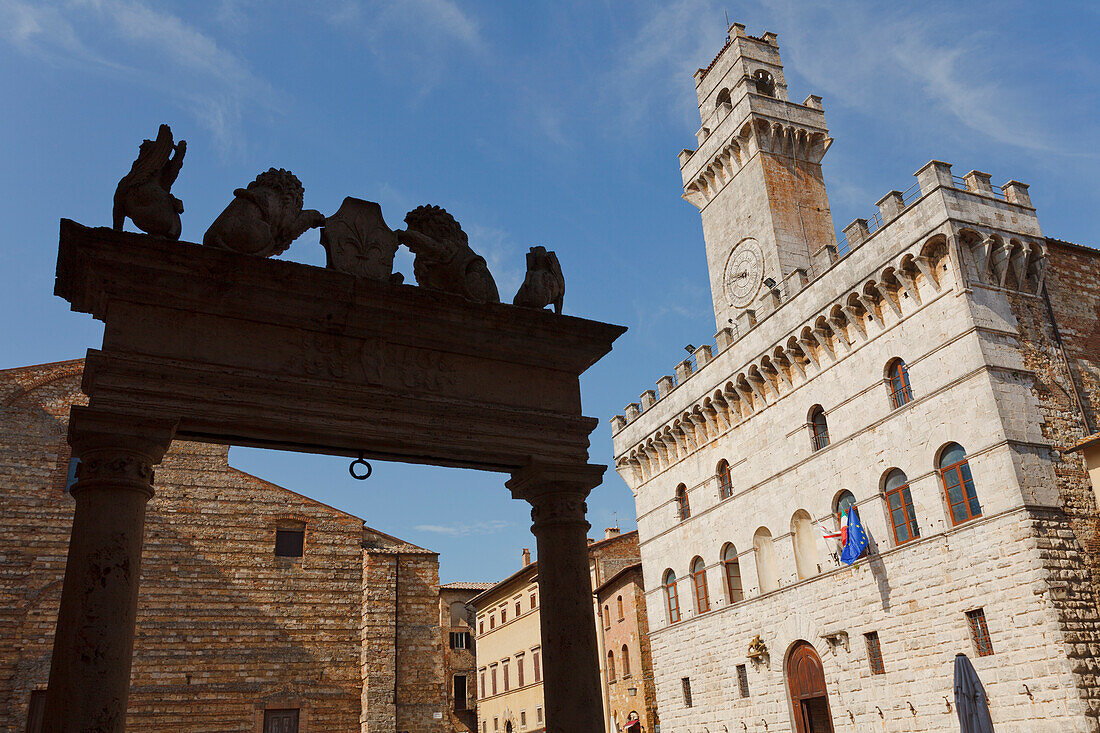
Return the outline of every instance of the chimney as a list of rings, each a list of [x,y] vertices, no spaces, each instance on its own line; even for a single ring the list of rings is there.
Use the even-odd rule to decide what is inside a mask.
[[[531,556],[529,548],[522,548],[522,562],[524,568],[531,564]]]
[[[617,527],[610,528],[605,528],[604,540],[619,536],[621,534],[621,530]]]

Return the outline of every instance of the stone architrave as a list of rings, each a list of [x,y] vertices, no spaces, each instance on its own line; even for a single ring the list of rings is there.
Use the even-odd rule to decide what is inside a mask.
[[[602,712],[588,577],[584,499],[606,467],[588,465],[589,435],[599,422],[581,414],[579,375],[610,350],[622,327],[498,303],[476,303],[463,295],[397,285],[316,267],[62,221],[55,291],[75,309],[105,321],[103,348],[89,350],[82,384],[92,413],[114,416],[120,440],[130,440],[127,424],[167,426],[180,439],[473,468],[512,474],[513,495],[531,502],[542,564],[554,590],[543,598],[543,618],[583,632],[568,639],[551,635],[545,646],[548,731],[602,730]],[[119,598],[129,602],[130,583],[120,591],[92,591],[92,602],[76,604],[60,615],[53,660],[59,676],[47,695],[47,720],[65,721],[76,699],[100,706],[98,731],[122,731],[126,700],[116,681],[128,678],[133,635],[133,614],[109,620],[100,610]],[[95,523],[101,510],[78,502],[62,605],[97,577],[88,560],[110,550],[112,540],[99,532],[78,545],[76,527]],[[139,558],[141,523],[134,508],[122,522],[128,557]],[[103,670],[83,675],[79,655],[95,639]],[[146,455],[137,494],[148,499],[158,453]],[[592,675],[573,666],[591,659]],[[61,723],[50,731],[88,730]],[[81,456],[79,431],[70,437]]]

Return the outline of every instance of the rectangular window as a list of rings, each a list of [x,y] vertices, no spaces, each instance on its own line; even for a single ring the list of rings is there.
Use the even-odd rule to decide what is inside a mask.
[[[274,555],[281,557],[302,557],[304,553],[304,529],[276,529],[276,537]]]
[[[501,623],[502,625],[506,623],[507,619],[507,609],[505,608],[501,608],[500,612],[501,616]]]
[[[26,729],[27,733],[40,733],[42,729],[45,709],[46,690],[33,690],[30,695],[27,723]]]
[[[543,710],[541,706],[536,708],[536,723],[543,723]]]
[[[490,629],[494,629],[496,624],[496,619],[495,615],[491,615],[490,618]]]
[[[485,699],[486,695],[486,684],[485,671],[481,669],[480,676],[480,697]]]
[[[523,652],[516,656],[517,674],[517,679],[518,687],[523,687],[524,683],[524,659]]]
[[[534,683],[538,683],[541,679],[540,656],[539,650],[532,650],[532,662]]]
[[[990,636],[984,613],[984,609],[979,608],[966,613],[972,636],[978,656],[988,656],[994,653]]]
[[[491,687],[491,694],[496,696],[497,692],[497,669],[496,665],[492,665],[490,669]]]
[[[498,732],[499,728],[499,720],[496,716],[493,719],[493,730]]]
[[[692,707],[690,679],[687,676],[681,679],[682,684],[683,702],[685,707]]]
[[[530,608],[533,609],[537,606],[536,600],[536,595],[532,592],[529,599],[530,603]]]
[[[521,709],[520,714],[520,730],[526,730],[527,725],[526,716],[526,711]]]
[[[453,680],[453,702],[455,711],[464,711],[468,709],[467,694],[467,675],[454,675]]]
[[[299,729],[299,709],[281,709],[279,710],[264,710],[264,718],[263,733],[298,733]]]
[[[450,632],[450,647],[453,649],[466,649],[470,647],[470,637],[469,632]]]
[[[868,655],[870,671],[872,675],[884,675],[885,671],[878,633],[875,631],[864,634]]]
[[[887,501],[894,535],[895,543],[899,545],[919,537],[919,527],[915,519],[915,514],[909,484],[904,485],[886,494]]]
[[[746,664],[736,666],[739,693],[741,698],[745,698],[749,697],[749,689]]]
[[[484,621],[483,619],[479,621],[479,634],[484,634]]]
[[[504,660],[502,664],[503,689],[506,693],[510,688],[509,661],[508,660]]]

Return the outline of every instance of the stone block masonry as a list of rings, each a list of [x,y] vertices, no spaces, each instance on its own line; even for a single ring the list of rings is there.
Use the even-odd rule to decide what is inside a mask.
[[[177,441],[157,469],[147,518],[127,731],[261,731],[265,709],[299,708],[300,731],[362,731],[367,717],[381,730],[437,731],[432,713],[441,709],[440,661],[435,611],[438,595],[437,560],[435,554],[365,528],[362,520],[228,466],[226,447]],[[0,496],[5,516],[0,535],[0,730],[24,731],[33,691],[45,689],[74,503],[65,491],[70,459],[65,438],[69,405],[84,401],[80,389],[81,361],[0,371]],[[305,547],[301,557],[274,556],[277,529],[303,530]],[[364,659],[396,659],[401,677],[395,688],[394,676],[364,679]],[[401,589],[396,606],[384,572],[400,562]],[[367,694],[385,688],[376,710]]]

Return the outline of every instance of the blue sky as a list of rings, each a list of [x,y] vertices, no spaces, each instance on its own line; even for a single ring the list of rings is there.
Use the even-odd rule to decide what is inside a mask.
[[[683,357],[683,345],[711,342],[714,329],[698,213],[682,199],[676,152],[693,145],[698,119],[691,72],[710,61],[725,39],[723,10],[754,34],[778,32],[792,100],[821,94],[834,141],[823,165],[837,227],[870,213],[883,193],[910,186],[912,173],[933,157],[950,162],[958,176],[974,168],[1029,184],[1046,234],[1098,246],[1100,103],[1100,9],[1087,2],[720,2],[716,0],[501,2],[442,0],[175,3],[146,0],[39,2],[0,0],[0,207],[6,232],[0,246],[0,368],[78,357],[101,341],[100,325],[51,295],[59,217],[108,226],[113,189],[135,156],[137,144],[167,121],[188,144],[187,160],[173,192],[185,201],[183,240],[196,241],[238,188],[271,165],[293,170],[305,184],[307,206],[332,214],[347,194],[379,202],[394,227],[415,205],[434,202],[453,212],[489,263],[505,300],[522,281],[526,248],[539,243],[557,252],[567,278],[566,312],[630,327],[613,352],[583,377],[584,413],[602,419],[592,441],[592,462],[612,463],[608,420]],[[370,525],[440,552],[442,580],[498,580],[518,567],[521,547],[533,546],[527,506],[510,499],[501,475],[381,463],[366,483],[349,479],[344,459],[233,449],[232,464],[363,517]],[[633,529],[633,499],[611,470],[588,502],[594,537],[614,522]],[[316,232],[309,232],[283,257],[323,265]],[[410,261],[398,264],[411,281]]]

